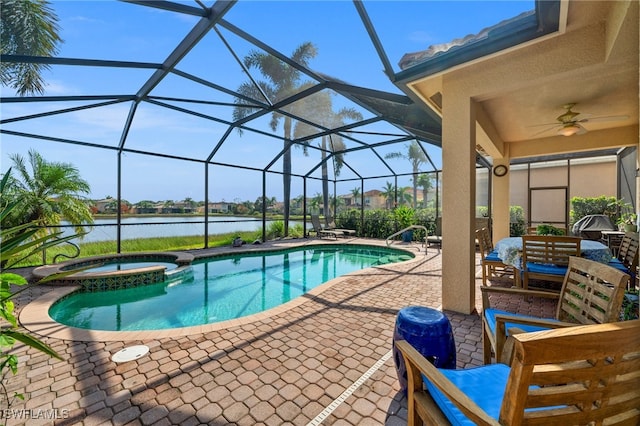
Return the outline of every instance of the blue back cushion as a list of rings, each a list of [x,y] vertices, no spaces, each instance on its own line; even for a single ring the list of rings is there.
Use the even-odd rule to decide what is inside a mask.
[[[490,416],[498,420],[502,402],[510,370],[509,366],[502,364],[493,364],[480,367],[459,370],[439,369],[445,376]],[[429,392],[438,406],[453,425],[475,426],[474,422],[470,421],[462,412],[423,375],[423,380]]]
[[[559,275],[564,276],[569,268],[560,266],[554,265],[535,263],[531,262],[527,262],[527,271],[534,273],[539,273],[553,275]]]
[[[473,368],[456,370],[446,369],[437,369],[487,414],[498,421],[510,371],[510,367],[504,364],[497,363]],[[460,426],[475,426],[475,423],[470,420],[440,391],[423,375],[422,379],[428,391],[442,412],[453,425]],[[553,410],[566,407],[559,405],[526,409],[526,411]]]
[[[491,252],[485,257],[485,260],[490,261],[498,262],[502,262],[502,260],[499,256],[497,251],[495,250]]]
[[[537,317],[532,316],[517,314],[506,311],[494,309],[485,309],[484,312],[485,318],[488,325],[494,336],[496,332],[496,322],[495,318],[497,314],[503,315],[507,315],[520,318],[531,319],[529,318],[540,319]],[[513,327],[517,327],[525,332],[532,332],[536,331],[547,330],[548,328],[544,327],[528,325],[522,325],[520,324],[507,322],[506,325],[507,335],[509,335],[508,330]],[[545,318],[545,320],[558,321],[552,318]]]
[[[623,262],[616,258],[613,258],[608,264],[608,265],[621,271],[628,274],[630,272],[628,268],[625,266]]]

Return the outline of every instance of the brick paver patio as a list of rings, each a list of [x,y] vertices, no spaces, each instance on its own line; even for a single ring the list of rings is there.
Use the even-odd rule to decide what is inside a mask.
[[[3,380],[10,392],[24,393],[25,401],[16,401],[0,421],[10,425],[64,424],[85,425],[113,424],[150,425],[230,425],[395,425],[406,424],[406,401],[401,394],[391,353],[393,330],[397,312],[407,305],[440,306],[441,284],[441,255],[438,249],[430,248],[426,254],[422,248],[412,261],[372,268],[339,278],[305,300],[276,310],[256,320],[222,329],[182,336],[153,338],[130,341],[78,341],[47,337],[42,338],[63,356],[64,362],[52,359],[32,349],[15,348],[21,360],[18,375]],[[482,364],[480,316],[445,312],[453,325],[458,355],[458,368]],[[110,357],[122,348],[141,344],[151,348],[148,354],[134,361],[116,364]],[[18,310],[50,289],[44,286],[34,286],[17,298]],[[293,240],[270,245],[278,247],[319,241]],[[29,415],[29,420],[14,418]],[[363,243],[362,238],[349,241]]]

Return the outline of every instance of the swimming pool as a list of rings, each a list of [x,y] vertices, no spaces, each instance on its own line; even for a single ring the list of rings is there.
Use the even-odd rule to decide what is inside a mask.
[[[367,246],[323,245],[303,248],[219,256],[203,260],[194,261],[191,266],[193,274],[183,279],[131,288],[98,292],[75,292],[53,304],[48,312],[52,319],[69,326],[84,329],[118,331],[155,330],[195,326],[243,317],[270,309],[299,297],[321,284],[339,276],[372,266],[408,260],[413,257],[405,251]]]
[[[126,261],[124,262],[117,262],[104,264],[84,270],[78,274],[84,275],[91,274],[98,272],[111,272],[145,268],[147,267],[160,266],[164,267],[167,272],[177,268],[177,264],[173,263],[158,261],[159,262],[153,261],[142,262],[136,261]]]
[[[99,291],[112,290],[135,287],[155,283],[160,283],[190,276],[191,270],[190,265],[194,258],[190,253],[176,252],[146,253],[140,252],[136,253],[103,255],[69,260],[58,264],[46,265],[35,268],[32,272],[35,279],[47,279],[48,285],[74,285],[81,286],[84,291]]]

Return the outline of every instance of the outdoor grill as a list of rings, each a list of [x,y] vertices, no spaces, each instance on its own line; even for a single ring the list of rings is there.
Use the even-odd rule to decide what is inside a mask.
[[[618,230],[609,217],[605,215],[587,215],[576,222],[572,228],[572,232],[575,236],[579,236],[585,239],[594,240],[600,240],[602,237],[602,231],[613,231]]]

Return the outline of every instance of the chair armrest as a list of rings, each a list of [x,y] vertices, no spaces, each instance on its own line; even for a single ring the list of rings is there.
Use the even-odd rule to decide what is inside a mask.
[[[501,362],[510,363],[509,361],[504,361],[511,356],[505,358],[503,353],[505,349],[505,345],[507,340],[506,327],[506,323],[544,327],[550,329],[570,327],[576,326],[578,324],[566,322],[554,321],[542,318],[527,318],[515,315],[495,314],[496,327],[495,334],[496,352],[496,359]]]
[[[409,424],[416,424],[411,422],[414,410],[414,404],[424,401],[424,398],[416,398],[416,394],[424,393],[423,388],[422,374],[436,387],[466,416],[477,425],[484,425],[499,426],[499,423],[491,417],[447,378],[433,365],[405,340],[400,340],[395,343],[403,356],[407,370],[408,382],[407,394],[409,405]],[[419,408],[416,408],[417,411],[424,411]]]
[[[489,296],[491,294],[498,294],[517,295],[525,297],[534,297],[559,299],[561,294],[547,291],[527,290],[519,288],[491,287],[485,286],[481,286],[480,289],[482,293],[483,309],[486,309],[491,307]]]

